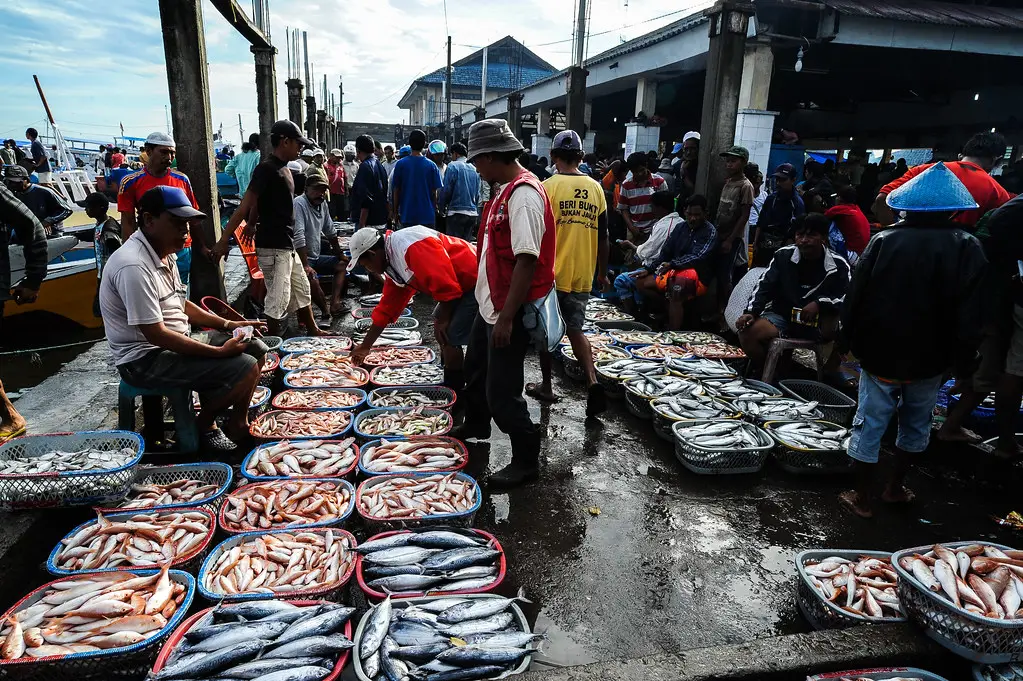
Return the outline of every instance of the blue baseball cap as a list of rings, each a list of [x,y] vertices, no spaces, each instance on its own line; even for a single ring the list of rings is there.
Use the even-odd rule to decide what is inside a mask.
[[[431,141],[428,148],[430,154],[439,154],[447,152],[447,146],[442,140],[436,139]]]
[[[679,142],[680,143],[675,143],[672,149],[672,154],[675,154],[680,153],[683,147],[683,143]]]
[[[185,192],[180,187],[162,185],[153,188],[145,192],[138,203],[142,212],[157,214],[168,212],[178,217],[189,219],[208,217],[203,213],[195,209]]]
[[[943,162],[938,162],[889,194],[886,199],[888,206],[895,210],[911,212],[942,212],[977,209],[979,206],[967,188]]]
[[[403,146],[401,146],[398,152],[398,158],[405,158],[411,154],[411,148],[408,144]]]

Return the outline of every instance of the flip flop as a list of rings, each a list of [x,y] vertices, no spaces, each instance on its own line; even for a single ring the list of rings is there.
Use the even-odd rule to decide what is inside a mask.
[[[525,394],[539,401],[552,404],[560,401],[560,397],[551,393],[542,393],[540,390],[540,384],[534,383],[527,383],[525,390]]]
[[[12,431],[0,431],[0,445],[14,438],[22,435],[27,432],[27,426],[23,426],[19,428]]]

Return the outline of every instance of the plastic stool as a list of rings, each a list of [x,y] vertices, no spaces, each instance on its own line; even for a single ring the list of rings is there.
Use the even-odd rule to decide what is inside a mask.
[[[162,398],[167,397],[173,410],[175,431],[177,436],[178,452],[194,452],[199,450],[199,435],[196,424],[195,413],[190,391],[183,389],[166,389],[162,390],[138,388],[121,380],[118,392],[118,429],[135,431],[135,399],[141,397],[143,401],[146,441],[153,441],[163,439],[163,419]]]
[[[816,360],[817,381],[823,381],[823,347],[821,343],[810,340],[801,340],[782,338],[776,338],[769,344],[761,380],[766,383],[772,384],[779,360],[785,353],[789,353],[793,350],[803,348],[813,350]]]

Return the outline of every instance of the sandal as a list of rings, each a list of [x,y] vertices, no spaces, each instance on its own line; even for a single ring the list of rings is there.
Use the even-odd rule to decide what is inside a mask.
[[[560,398],[552,392],[548,393],[541,392],[541,384],[537,383],[527,383],[525,390],[525,394],[539,401],[552,404],[560,401]]]
[[[8,430],[0,431],[0,445],[10,440],[25,434],[27,431],[27,426],[22,426],[13,430]]]
[[[216,451],[234,451],[238,446],[231,440],[219,429],[213,429],[203,434],[202,439],[203,445],[208,449]]]

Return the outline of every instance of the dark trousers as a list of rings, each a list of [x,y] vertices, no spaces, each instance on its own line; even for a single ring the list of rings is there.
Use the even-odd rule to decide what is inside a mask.
[[[329,207],[332,219],[336,221],[347,221],[349,210],[348,207],[348,199],[347,195],[335,195],[330,196]]]
[[[446,217],[447,225],[447,232],[448,236],[459,238],[468,241],[472,241],[476,238],[478,222],[479,217],[455,213],[452,213]]]
[[[466,405],[465,420],[466,425],[487,426],[492,418],[500,430],[512,437],[530,434],[537,431],[537,427],[532,423],[523,394],[524,382],[524,360],[529,344],[529,337],[522,323],[521,311],[515,319],[509,345],[503,348],[494,348],[491,343],[491,335],[494,327],[477,314],[473,323],[464,364],[466,384],[462,399]]]

